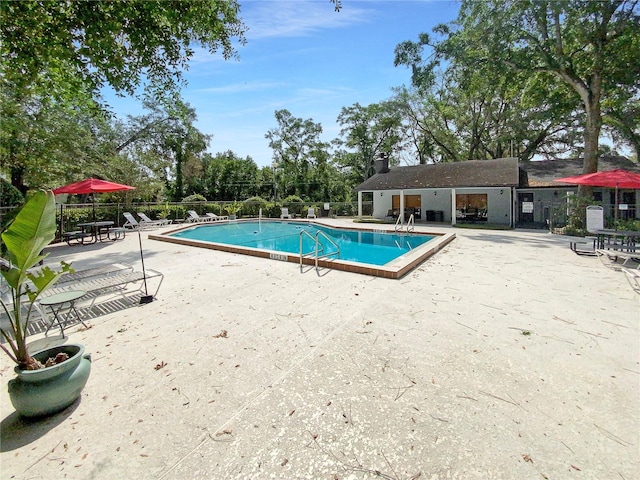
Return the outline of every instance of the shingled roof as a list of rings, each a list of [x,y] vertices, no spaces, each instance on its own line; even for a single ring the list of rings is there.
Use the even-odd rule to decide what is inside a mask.
[[[517,187],[519,183],[519,174],[518,161],[515,157],[489,160],[478,160],[459,162],[396,167],[391,168],[387,173],[377,173],[358,186],[355,191],[373,191],[397,189],[438,188],[485,187]]]
[[[355,191],[372,191],[406,189],[439,188],[507,187],[529,188],[534,187],[556,187],[564,185],[553,181],[558,178],[582,174],[583,158],[536,161],[521,163],[515,158],[490,159],[458,162],[397,167],[392,167],[387,173],[377,173],[356,187]],[[599,158],[599,171],[622,169],[640,173],[640,166],[622,156],[609,156]]]

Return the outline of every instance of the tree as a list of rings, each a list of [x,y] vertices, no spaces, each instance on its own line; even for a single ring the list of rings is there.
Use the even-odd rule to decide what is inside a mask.
[[[493,62],[505,70],[528,72],[532,75],[548,74],[570,88],[579,99],[584,115],[583,131],[584,147],[583,173],[596,172],[598,165],[598,144],[603,122],[603,109],[615,117],[615,110],[608,107],[609,103],[618,106],[623,98],[636,97],[640,85],[640,19],[637,9],[637,0],[594,1],[584,0],[543,1],[537,0],[491,0],[484,2],[465,0],[462,4],[458,21],[463,35],[468,38],[467,46],[474,44],[485,62]]]
[[[108,153],[101,148],[101,138],[109,127],[109,119],[90,97],[82,92],[76,92],[74,97],[56,99],[43,93],[39,93],[30,87],[22,88],[5,83],[5,88],[0,91],[0,164],[14,186],[24,194],[30,185],[49,187],[58,186],[74,173],[84,170],[97,172],[100,166],[106,163]]]
[[[350,161],[350,167],[354,169],[361,181],[365,180],[375,174],[374,163],[376,158],[381,154],[385,154],[393,158],[393,154],[397,152],[402,146],[403,137],[401,131],[401,115],[398,106],[395,102],[387,101],[362,107],[358,102],[350,107],[343,107],[336,121],[342,126],[341,135],[344,139],[339,143],[355,151],[355,155],[341,157]]]
[[[269,146],[273,151],[273,160],[276,173],[276,197],[284,197],[290,195],[295,195],[308,199],[316,182],[313,177],[313,171],[319,163],[325,161],[328,155],[328,145],[319,139],[323,129],[319,123],[314,123],[312,119],[295,118],[288,110],[279,110],[274,113],[279,127],[269,130],[265,137],[269,142]]]
[[[13,185],[24,191],[30,185],[45,186],[45,177],[54,182],[56,173],[92,170],[94,166],[105,168],[110,157],[92,147],[101,143],[84,141],[99,133],[94,125],[88,125],[88,114],[107,117],[100,103],[100,89],[107,84],[120,94],[132,94],[144,83],[153,96],[158,97],[177,91],[195,47],[200,46],[212,53],[221,52],[225,59],[235,57],[234,39],[244,44],[244,26],[238,17],[239,7],[235,0],[195,0],[165,1],[71,2],[52,0],[23,0],[16,2],[0,1],[0,35],[0,91],[2,95],[2,122],[0,152],[2,156],[2,168],[9,171]]]
[[[206,156],[204,178],[204,186],[207,198],[211,200],[244,200],[259,193],[258,188],[258,168],[255,162],[249,157],[242,159],[230,150],[222,153],[217,153],[214,157]],[[271,191],[270,183],[267,187],[267,192]]]
[[[3,81],[25,85],[37,85],[46,88],[68,85],[72,90],[84,85],[83,89],[95,93],[107,83],[119,92],[133,94],[144,78],[163,90],[175,88],[194,53],[193,44],[199,44],[213,54],[220,50],[226,60],[236,55],[232,44],[234,37],[243,42],[245,28],[238,17],[239,5],[235,0],[196,0],[148,1],[126,0],[115,2],[70,2],[54,0],[23,0],[16,2],[2,2],[0,31],[3,41],[0,50],[2,57],[0,64]]]

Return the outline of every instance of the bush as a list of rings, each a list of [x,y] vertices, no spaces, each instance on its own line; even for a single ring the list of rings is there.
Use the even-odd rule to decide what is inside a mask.
[[[202,195],[198,194],[194,194],[186,197],[182,199],[182,203],[192,203],[203,202],[207,202],[207,199]]]
[[[243,203],[242,211],[244,215],[251,216],[258,216],[261,208],[263,211],[263,215],[266,215],[267,205],[268,207],[268,202],[260,197],[256,196],[247,199]]]
[[[21,192],[10,183],[0,177],[0,205],[5,206],[13,206],[17,207],[22,205],[24,202],[24,197]]]
[[[303,207],[304,207],[302,198],[298,196],[294,195],[288,196],[282,201],[283,205],[289,208],[289,213],[299,216],[302,214]],[[305,214],[306,217],[306,211]]]
[[[24,198],[20,191],[8,182],[1,178],[0,179],[0,206],[7,207],[17,207],[12,210],[3,210],[0,214],[0,228],[3,232],[8,225],[16,216],[24,202]]]

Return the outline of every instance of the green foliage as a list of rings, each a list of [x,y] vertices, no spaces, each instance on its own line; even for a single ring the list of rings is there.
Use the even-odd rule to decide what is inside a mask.
[[[2,233],[2,239],[7,249],[7,259],[11,265],[7,269],[3,267],[0,271],[10,289],[11,302],[0,301],[3,309],[8,318],[9,324],[1,328],[1,334],[7,344],[0,346],[21,369],[37,369],[39,364],[30,357],[27,346],[27,332],[34,303],[41,293],[51,286],[65,271],[69,271],[69,265],[63,264],[63,271],[55,272],[50,267],[44,267],[35,272],[31,269],[45,258],[41,251],[54,239],[56,230],[55,217],[55,204],[52,192],[40,191],[31,197],[18,214],[8,229]],[[23,307],[27,308],[26,316],[22,316]]]
[[[618,220],[618,224],[617,226],[619,230],[630,231],[640,231],[640,220],[630,219],[620,219]]]
[[[322,126],[311,119],[296,118],[287,110],[279,110],[274,113],[279,126],[268,131],[265,137],[269,142],[269,147],[273,149],[274,171],[274,195],[276,199],[293,194],[305,197],[316,196],[321,187],[320,181],[316,175],[316,169],[321,168],[327,163],[329,145],[321,141]]]
[[[223,200],[240,199],[250,197],[261,191],[261,182],[257,164],[249,157],[242,159],[230,150],[222,153],[217,153],[215,157],[207,156],[203,159],[204,173],[202,181],[202,188],[208,198]],[[271,181],[266,186],[267,193],[272,190]]]
[[[195,53],[194,44],[212,53],[221,52],[225,59],[236,57],[233,41],[244,43],[244,26],[239,17],[239,6],[235,0],[213,0],[86,2],[22,0],[17,2],[1,1],[0,44],[0,156],[0,164],[4,172],[10,172],[13,184],[23,192],[35,187],[54,187],[80,177],[100,175],[113,178],[116,171],[122,182],[140,185],[139,198],[158,199],[167,173],[175,173],[174,198],[179,200],[192,186],[185,182],[186,191],[182,184],[182,169],[187,173],[186,180],[202,177],[197,171],[189,177],[194,157],[206,148],[207,137],[196,130],[188,120],[188,107],[174,95],[182,83],[182,73]],[[120,124],[112,125],[102,103],[101,90],[108,84],[118,93],[134,95],[143,83],[149,98],[170,99],[165,120],[152,117],[148,123],[141,125],[134,123],[129,130]],[[162,122],[167,119],[179,119],[169,126]],[[167,127],[156,136],[161,125]]]
[[[375,173],[374,164],[376,159],[382,154],[390,157],[393,163],[394,153],[402,149],[401,112],[396,102],[381,102],[362,107],[358,102],[350,107],[343,107],[336,121],[342,126],[341,135],[345,140],[336,142],[355,150],[355,154],[345,157],[349,162],[341,166],[353,169],[357,173],[358,183],[370,177]]]
[[[20,206],[24,201],[24,197],[20,191],[16,188],[12,186],[9,182],[0,177],[0,203],[3,207],[14,206]]]
[[[180,82],[189,60],[195,52],[191,45],[196,43],[212,54],[220,50],[226,59],[237,56],[233,47],[233,37],[244,43],[244,28],[238,16],[240,6],[233,0],[192,1],[125,0],[117,2],[71,2],[23,0],[17,2],[2,2],[2,21],[0,31],[3,40],[1,50],[3,76],[8,80],[41,85],[45,88],[63,83],[74,89],[81,85],[95,93],[107,83],[117,91],[132,94],[145,78],[158,89],[174,89]]]
[[[579,105],[584,138],[584,173],[597,171],[598,159],[597,153],[603,113],[612,105],[620,106],[620,102],[636,95],[640,84],[640,63],[629,59],[640,57],[640,19],[635,1],[608,2],[586,2],[578,1],[556,2],[507,2],[496,0],[481,2],[466,0],[462,4],[458,21],[461,27],[460,34],[471,40],[464,44],[468,49],[474,47],[475,57],[479,60],[492,63],[507,73],[522,72],[536,76],[541,74],[553,77],[552,91],[562,92],[563,103]]]
[[[586,207],[595,204],[594,200],[589,196],[576,195],[571,198],[570,209],[570,213],[567,219],[567,223],[565,227],[565,231],[566,235],[583,236],[588,233],[586,229]]]
[[[268,202],[260,197],[256,196],[244,200],[242,210],[244,215],[249,216],[258,216],[261,208],[263,211],[263,215],[266,215],[267,208]]]
[[[11,206],[20,207],[24,202],[24,198],[20,191],[18,190],[9,183],[0,177],[0,205],[4,207],[13,207]],[[4,230],[5,227],[12,221],[18,212],[18,208],[11,209],[13,210],[3,209],[0,213],[0,229]],[[4,243],[0,241],[0,253],[4,253]]]
[[[421,161],[452,161],[515,155],[525,162],[537,154],[581,154],[577,147],[583,142],[585,164],[591,172],[597,170],[597,148],[600,129],[603,119],[616,139],[640,148],[638,105],[637,92],[640,87],[640,63],[630,59],[640,57],[640,22],[635,2],[585,2],[579,1],[547,2],[490,0],[484,1],[464,0],[456,22],[436,27],[432,35],[422,33],[415,42],[403,42],[396,47],[395,64],[410,67],[416,93],[402,99],[406,107],[409,130],[414,147]]]
[[[285,198],[284,197],[283,203],[301,203],[303,202],[302,198],[296,195],[290,195]]]
[[[289,213],[297,215],[301,215],[303,211],[304,206],[303,199],[296,195],[290,195],[285,198],[282,201],[283,206],[289,207]]]
[[[225,204],[223,208],[228,215],[238,215],[242,208],[243,208],[243,203],[239,202],[234,201],[234,202],[227,204]]]
[[[186,197],[182,199],[182,203],[191,203],[202,202],[206,202],[207,200],[203,195],[199,194],[194,194]]]

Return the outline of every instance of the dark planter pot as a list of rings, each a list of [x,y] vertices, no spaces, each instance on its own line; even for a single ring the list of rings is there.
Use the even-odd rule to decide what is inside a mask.
[[[44,363],[49,357],[54,357],[59,353],[65,353],[69,355],[69,359],[61,363],[40,370],[24,371],[17,368],[14,369],[18,376],[8,382],[8,389],[11,401],[14,407],[19,414],[26,417],[35,417],[53,414],[64,409],[73,403],[80,395],[88,379],[91,368],[91,359],[90,354],[84,354],[84,346],[77,344],[70,344],[55,347],[37,352],[31,356]]]

